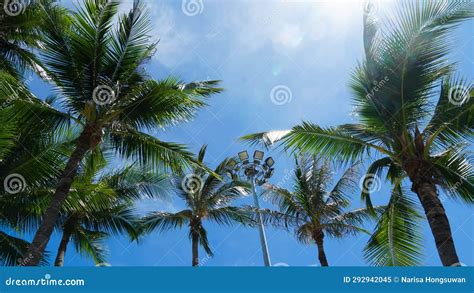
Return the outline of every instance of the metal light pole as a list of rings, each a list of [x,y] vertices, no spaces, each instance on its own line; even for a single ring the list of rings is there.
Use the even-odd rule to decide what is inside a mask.
[[[263,255],[264,265],[267,266],[271,266],[271,262],[269,254],[266,236],[264,228],[263,221],[262,217],[260,213],[260,209],[254,178],[251,178],[252,182],[253,195],[254,199],[254,204],[257,210],[257,214],[259,225],[259,234],[261,247]]]
[[[264,157],[264,153],[260,151],[254,151],[253,162],[249,162],[249,157],[247,151],[243,151],[238,154],[240,161],[232,170],[234,174],[244,173],[242,174],[251,182],[254,200],[254,204],[256,209],[260,241],[263,256],[264,266],[271,266],[271,262],[264,228],[262,216],[260,212],[260,207],[256,187],[264,184],[273,174],[274,170],[272,167],[274,164],[274,160],[270,157],[264,160],[264,164],[261,164]]]

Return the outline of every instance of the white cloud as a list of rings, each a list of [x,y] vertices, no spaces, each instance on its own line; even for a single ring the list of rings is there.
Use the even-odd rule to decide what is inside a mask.
[[[265,1],[245,2],[241,8],[240,1],[233,1],[229,3],[230,9],[226,16],[238,47],[248,51],[255,51],[269,42],[280,49],[296,49],[301,46],[307,41],[316,41],[329,38],[336,39],[354,31],[354,22],[362,21],[362,6],[360,1],[352,1],[308,1],[298,2],[282,1],[278,2],[272,1]]]
[[[179,64],[180,61],[188,54],[188,50],[192,47],[195,37],[193,34],[183,27],[179,25],[179,23],[176,19],[176,12],[161,0],[160,2],[150,2],[150,7],[152,12],[151,16],[153,28],[153,37],[159,39],[159,44],[157,48],[157,52],[154,57],[160,62],[169,67],[173,67]]]
[[[297,50],[310,41],[324,41],[325,46],[332,46],[328,41],[343,37],[348,34],[353,34],[355,21],[362,21],[362,6],[360,1],[313,1],[309,2],[275,1],[206,1],[203,13],[198,16],[202,18],[203,25],[214,30],[204,34],[206,38],[211,38],[221,33],[225,34],[233,49],[243,53],[251,53],[269,44],[279,50]],[[171,68],[178,65],[187,57],[193,56],[189,53],[203,37],[196,33],[196,28],[189,25],[189,17],[182,15],[182,11],[171,5],[171,1],[146,1],[152,13],[151,17],[153,25],[153,37],[160,40],[154,59]],[[225,58],[225,51],[221,54]],[[231,50],[227,54],[232,55]]]
[[[303,39],[304,34],[298,25],[292,24],[288,24],[283,26],[284,27],[272,36],[272,41],[277,45],[282,45],[286,47],[296,48],[301,42]]]

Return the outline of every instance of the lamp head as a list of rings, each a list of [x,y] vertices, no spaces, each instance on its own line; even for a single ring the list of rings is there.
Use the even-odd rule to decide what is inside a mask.
[[[249,162],[248,161],[249,156],[247,151],[243,151],[238,153],[238,156],[241,162],[245,164]]]
[[[264,157],[264,152],[256,150],[254,153],[253,158],[255,163],[260,163],[260,161],[262,161]]]
[[[275,162],[272,157],[268,157],[265,161],[265,163],[270,169],[274,164]]]

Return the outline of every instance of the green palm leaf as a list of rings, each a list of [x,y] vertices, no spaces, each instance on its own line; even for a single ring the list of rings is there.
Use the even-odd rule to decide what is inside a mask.
[[[108,252],[105,248],[103,243],[107,235],[101,232],[93,231],[85,229],[78,229],[72,236],[72,240],[77,250],[83,255],[92,257],[92,258],[96,264],[100,264],[106,262]]]
[[[374,233],[373,234],[364,250],[364,257],[371,265],[380,266],[413,266],[421,264],[423,246],[420,228],[418,222],[421,217],[418,213],[415,207],[415,201],[406,195],[401,188],[397,187],[393,191],[392,196],[388,205],[380,218]]]
[[[14,266],[22,264],[23,260],[27,258],[27,254],[26,254],[28,247],[30,243],[22,239],[12,236],[0,231],[0,253],[1,263],[6,266]],[[41,260],[41,265],[45,266],[48,265],[47,255]]]

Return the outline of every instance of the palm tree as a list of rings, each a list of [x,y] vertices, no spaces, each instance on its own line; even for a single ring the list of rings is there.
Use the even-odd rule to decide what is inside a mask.
[[[185,146],[170,142],[165,142],[142,131],[151,131],[192,118],[197,110],[205,105],[204,98],[221,91],[215,87],[219,81],[196,82],[185,84],[174,77],[156,81],[147,74],[143,66],[154,54],[156,43],[150,41],[150,27],[149,14],[140,1],[134,1],[132,9],[126,14],[119,16],[117,22],[114,22],[119,3],[111,0],[85,0],[83,5],[74,13],[58,7],[52,9],[48,6],[42,7],[47,15],[42,33],[41,60],[48,78],[54,84],[57,96],[51,99],[52,105],[58,104],[62,112],[31,97],[14,101],[14,116],[26,127],[37,125],[44,119],[54,122],[57,127],[63,127],[72,124],[78,133],[75,148],[68,160],[59,180],[52,200],[36,233],[29,251],[33,256],[28,265],[37,265],[52,233],[63,203],[66,199],[81,162],[87,153],[99,147],[105,143],[115,149],[118,154],[138,161],[142,164],[150,164],[158,168],[167,167],[177,173],[194,161],[191,154]]]
[[[367,178],[379,177],[385,169],[394,189],[394,194],[400,194],[404,178],[410,179],[412,190],[417,196],[430,226],[442,264],[446,266],[460,265],[455,247],[448,218],[438,194],[439,187],[451,196],[469,203],[474,201],[474,172],[466,144],[471,138],[474,125],[474,93],[472,84],[453,74],[454,65],[448,59],[449,49],[447,41],[448,34],[463,21],[474,16],[473,3],[453,1],[413,1],[404,3],[387,30],[380,30],[374,19],[370,5],[364,15],[364,37],[365,59],[355,70],[351,84],[354,94],[355,113],[360,123],[323,128],[307,121],[287,132],[278,132],[276,137],[268,133],[250,135],[244,138],[251,141],[268,141],[282,140],[286,147],[337,158],[345,162],[367,158],[373,161],[367,172]],[[362,195],[370,208],[371,202],[368,187],[363,189]],[[407,246],[406,255],[412,251]],[[405,203],[413,202],[405,199]],[[368,179],[367,187],[371,185]]]
[[[23,266],[29,259],[27,252],[30,242],[23,239],[24,233],[28,233],[37,225],[41,215],[40,212],[43,211],[39,205],[40,202],[31,197],[25,196],[24,192],[16,194],[7,193],[2,190],[0,193],[0,225],[2,229],[8,231],[0,231],[0,250],[1,264],[7,266]],[[44,252],[40,265],[48,265],[49,252]],[[26,187],[25,190],[27,192],[33,189],[30,187]],[[17,237],[11,233],[19,234]],[[15,181],[15,184],[22,184]]]
[[[100,174],[107,165],[105,160],[88,155],[81,173],[74,182],[71,188],[70,195],[63,206],[58,226],[62,234],[54,266],[63,266],[65,254],[68,245],[71,239],[77,250],[83,254],[92,257],[96,264],[105,263],[106,257],[103,241],[111,234],[119,235],[125,233],[132,239],[136,239],[138,235],[135,227],[138,219],[133,206],[135,199],[140,199],[144,197],[164,196],[166,189],[167,176],[149,172],[129,166],[111,173]],[[45,197],[50,198],[51,193]]]
[[[189,225],[189,234],[192,244],[192,266],[199,266],[199,244],[202,246],[208,255],[212,256],[212,252],[207,237],[207,232],[203,225],[203,220],[209,220],[221,224],[230,225],[234,222],[247,224],[252,222],[249,210],[228,205],[234,200],[248,194],[250,187],[248,183],[237,181],[224,181],[218,178],[213,174],[201,168],[195,168],[191,174],[181,177],[176,181],[176,185],[179,197],[183,199],[188,208],[175,213],[165,212],[152,212],[141,219],[141,225],[144,233],[148,233],[156,230],[162,232],[175,228],[180,228],[185,225]],[[223,176],[229,172],[229,168],[235,165],[234,159],[224,159],[214,171],[214,173]],[[197,161],[203,163],[206,150],[206,146],[203,146],[200,150]]]
[[[359,209],[351,211],[344,211],[350,204],[349,196],[353,194],[357,187],[358,177],[355,166],[346,170],[339,180],[331,187],[333,179],[333,172],[328,161],[316,156],[311,157],[303,155],[295,160],[296,165],[294,173],[293,191],[289,191],[281,187],[269,184],[265,185],[265,194],[270,195],[278,205],[281,211],[262,210],[264,218],[267,222],[280,225],[283,223],[286,228],[293,227],[298,240],[305,244],[316,243],[318,251],[318,258],[321,266],[329,266],[324,247],[325,236],[334,237],[343,237],[349,234],[353,235],[359,232],[369,233],[360,226],[364,220],[371,218],[371,211],[367,209]],[[375,209],[379,211],[380,207]]]
[[[34,49],[38,49],[41,44],[41,34],[44,23],[45,15],[44,10],[38,8],[42,6],[47,7],[51,10],[55,9],[53,5],[54,0],[9,1],[7,0],[0,0],[0,109],[0,120],[1,124],[0,129],[0,159],[9,152],[9,147],[15,146],[14,139],[15,135],[20,132],[20,126],[17,120],[11,118],[13,114],[6,111],[15,99],[21,98],[27,101],[32,96],[25,84],[23,83],[24,73],[29,70],[39,73],[43,72],[38,58],[33,52]],[[41,102],[38,98],[32,107]]]
[[[59,177],[60,171],[64,166],[64,162],[70,154],[72,143],[66,136],[62,137],[58,132],[54,139],[43,129],[24,129],[15,121],[6,121],[4,112],[9,110],[2,109],[0,113],[0,181],[2,185],[0,192],[0,226],[4,229],[11,231],[19,231],[21,237],[23,233],[30,233],[38,226],[41,216],[44,211],[40,201],[30,195]],[[0,232],[0,253],[3,265],[24,265],[24,261],[28,259],[27,249],[30,243],[20,238],[10,235],[5,232]],[[47,256],[41,259],[41,264],[47,264]]]
[[[0,71],[4,71],[14,77],[19,79],[23,77],[23,73],[28,69],[41,74],[41,67],[37,57],[32,50],[39,48],[41,40],[41,33],[43,22],[46,16],[40,6],[49,6],[49,9],[55,9],[52,5],[53,0],[40,0],[22,1],[0,0],[0,38]]]

